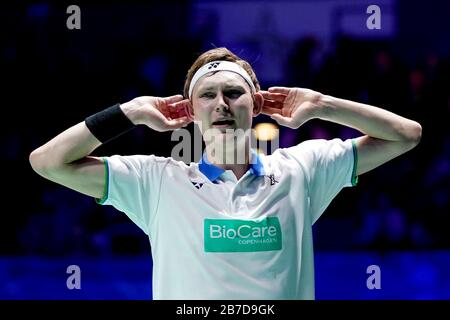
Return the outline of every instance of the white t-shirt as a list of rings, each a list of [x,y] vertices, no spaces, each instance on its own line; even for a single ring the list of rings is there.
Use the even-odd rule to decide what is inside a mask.
[[[95,199],[100,204],[113,206],[124,213],[148,235],[152,251],[153,263],[153,299],[314,299],[314,267],[312,226],[342,188],[357,184],[356,170],[357,156],[353,138],[344,141],[340,139],[326,140],[319,139],[306,141],[294,147],[277,149],[271,156],[260,155],[244,176],[238,181],[231,170],[225,171],[207,162],[204,157],[200,163],[187,164],[170,158],[143,155],[106,157],[107,183],[104,199]]]

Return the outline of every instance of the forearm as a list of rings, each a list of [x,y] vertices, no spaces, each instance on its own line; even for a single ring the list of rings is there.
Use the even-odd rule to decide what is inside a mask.
[[[93,152],[97,147],[101,145],[101,142],[96,139],[88,129],[83,121],[71,127],[58,135],[40,147],[33,151],[30,155],[30,161],[34,169],[53,168],[70,163],[85,157]]]
[[[421,137],[421,128],[420,124],[412,120],[405,118],[386,110],[369,105],[326,95],[322,95],[320,99],[314,117],[344,125],[354,128],[369,136],[380,139],[392,141],[413,142],[419,141]]]
[[[101,143],[89,130],[84,121],[83,121],[66,130],[35,150],[30,155],[30,161],[34,169],[45,168],[56,168],[60,166],[69,164],[73,162],[81,159],[91,154]],[[133,108],[127,108],[125,111],[123,107],[122,109],[129,119],[133,119],[136,113]]]

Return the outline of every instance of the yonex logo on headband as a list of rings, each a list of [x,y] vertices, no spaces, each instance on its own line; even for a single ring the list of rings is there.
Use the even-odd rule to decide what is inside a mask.
[[[220,62],[212,62],[214,63],[210,63],[210,66],[209,64],[208,69],[215,68],[217,68],[219,66]]]
[[[194,75],[191,81],[189,88],[188,97],[191,98],[192,96],[193,89],[197,81],[203,76],[211,72],[220,71],[229,71],[234,72],[242,76],[246,82],[247,82],[251,89],[252,93],[256,92],[256,89],[251,78],[244,68],[233,62],[227,61],[213,61],[204,65],[200,68],[197,71]]]

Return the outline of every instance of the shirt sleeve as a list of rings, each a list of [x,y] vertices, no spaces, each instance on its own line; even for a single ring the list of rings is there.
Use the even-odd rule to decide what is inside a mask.
[[[105,205],[111,205],[118,210],[124,213],[140,228],[148,235],[152,223],[154,219],[160,192],[160,184],[165,164],[167,163],[164,158],[142,155],[125,156],[116,155],[109,157],[103,157],[105,165],[105,189],[103,199],[94,199],[98,204]]]
[[[332,140],[318,139],[309,140],[291,148],[290,153],[295,156],[300,163],[304,170],[307,180],[310,205],[310,212],[312,224],[315,223],[339,192],[345,187],[356,186],[358,181],[356,174],[357,162],[357,151],[354,139],[342,140],[337,138]]]

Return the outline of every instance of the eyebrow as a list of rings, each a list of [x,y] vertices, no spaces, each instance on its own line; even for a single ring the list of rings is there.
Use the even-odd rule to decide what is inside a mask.
[[[234,85],[225,85],[224,89],[226,90],[231,89],[242,89],[245,93],[245,88],[242,86],[238,84]],[[199,89],[199,93],[202,92],[212,90],[213,90],[217,87],[211,86],[207,86],[209,87],[204,87]]]

